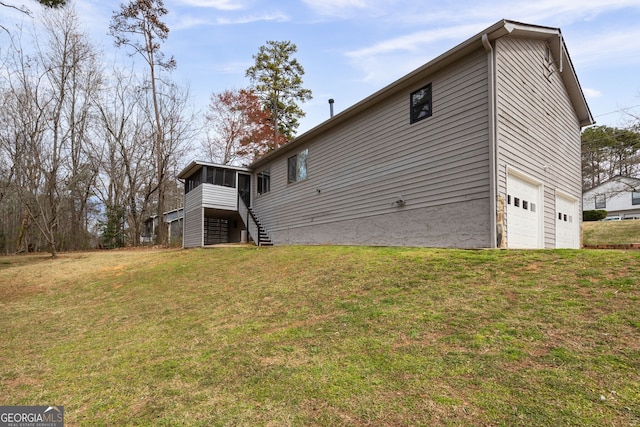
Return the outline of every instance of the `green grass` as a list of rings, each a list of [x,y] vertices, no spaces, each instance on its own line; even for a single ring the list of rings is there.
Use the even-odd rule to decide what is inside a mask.
[[[640,252],[598,250],[517,251],[347,247],[278,247],[269,249],[233,248],[200,250],[126,251],[63,254],[56,261],[44,256],[3,257],[0,263],[0,403],[7,405],[64,405],[67,425],[305,426],[309,425],[542,426],[640,426]]]
[[[620,221],[605,221],[583,222],[583,241],[585,245],[604,245],[627,244],[640,243],[640,220],[624,220]]]

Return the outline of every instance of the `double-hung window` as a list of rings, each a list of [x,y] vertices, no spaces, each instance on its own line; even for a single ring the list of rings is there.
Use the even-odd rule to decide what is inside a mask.
[[[430,82],[429,84],[416,91],[412,92],[410,96],[410,123],[412,124],[429,117],[432,115],[432,85]]]
[[[288,158],[288,183],[291,183],[307,179],[307,165],[308,149],[306,149],[293,156]]]
[[[603,194],[599,194],[595,196],[595,209],[605,209],[606,207],[606,196]]]
[[[267,168],[257,174],[257,190],[258,194],[264,194],[270,192],[270,168]]]
[[[632,205],[640,205],[640,192],[638,192],[634,191],[633,193],[632,191]]]

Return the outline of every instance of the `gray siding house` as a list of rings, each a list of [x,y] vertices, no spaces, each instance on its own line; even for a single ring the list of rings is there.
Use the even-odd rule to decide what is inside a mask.
[[[258,160],[247,168],[231,168],[194,161],[179,175],[185,182],[184,247],[206,245],[207,218],[229,218],[256,243],[293,244],[388,245],[471,248],[579,248],[581,244],[581,171],[580,140],[581,128],[594,123],[567,51],[560,29],[503,20]],[[236,175],[236,187],[221,188],[205,177],[209,169],[228,168]],[[243,237],[228,231],[229,239]]]

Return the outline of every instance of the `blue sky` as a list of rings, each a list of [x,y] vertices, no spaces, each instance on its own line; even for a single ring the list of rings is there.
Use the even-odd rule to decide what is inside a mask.
[[[314,100],[300,105],[307,115],[302,119],[298,134],[310,129],[329,117],[328,99],[333,97],[336,114],[503,18],[528,23],[561,28],[580,82],[597,124],[622,127],[629,125],[628,110],[640,117],[640,0],[477,0],[473,1],[447,0],[432,1],[402,0],[165,0],[165,6],[170,12],[164,19],[172,31],[162,49],[177,60],[178,68],[171,74],[177,82],[189,85],[195,108],[205,110],[212,92],[248,87],[249,83],[244,71],[253,63],[252,57],[267,40],[290,40],[298,46],[297,59],[305,69],[304,86],[313,92]],[[100,0],[72,0],[85,30],[104,51],[107,58],[114,54],[112,39],[107,35],[109,20],[121,2]],[[129,62],[120,52],[118,61]]]

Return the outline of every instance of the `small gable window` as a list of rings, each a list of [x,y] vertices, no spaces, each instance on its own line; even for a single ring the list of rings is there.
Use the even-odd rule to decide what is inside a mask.
[[[295,155],[288,158],[288,183],[291,183],[307,179],[307,164],[308,148]]]
[[[431,116],[432,114],[432,85],[430,82],[429,84],[418,90],[411,93],[410,98],[410,123],[412,124]]]
[[[640,205],[640,192],[638,192],[634,191],[633,193],[632,191],[632,205]]]
[[[606,207],[606,196],[602,194],[595,196],[595,209],[605,209]]]

